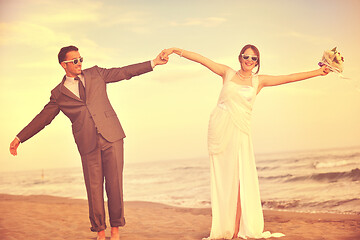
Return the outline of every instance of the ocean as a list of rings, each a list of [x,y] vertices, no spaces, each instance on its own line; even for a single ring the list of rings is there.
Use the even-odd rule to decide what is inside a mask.
[[[321,212],[351,214],[360,214],[360,147],[354,148],[267,154],[257,154],[256,158],[263,209],[267,209],[302,212]],[[124,177],[124,201],[146,201],[157,202],[180,207],[211,208],[210,193],[210,183],[209,162],[208,157],[194,159],[183,159],[155,162],[137,163],[125,162]],[[34,171],[12,172],[1,172],[0,177],[0,193],[20,195],[48,195],[81,199],[86,199],[86,192],[81,168],[68,168],[66,169],[47,169]]]

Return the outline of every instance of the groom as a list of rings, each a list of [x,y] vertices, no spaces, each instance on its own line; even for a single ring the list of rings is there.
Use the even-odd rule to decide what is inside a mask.
[[[83,58],[75,46],[62,47],[58,55],[58,61],[66,73],[61,82],[51,92],[50,100],[43,109],[15,138],[10,145],[10,153],[16,157],[18,146],[39,132],[47,125],[62,111],[71,121],[73,135],[82,160],[83,171],[87,192],[89,208],[89,216],[91,224],[91,230],[98,233],[98,239],[105,240],[105,215],[103,193],[103,186],[105,177],[105,187],[108,199],[108,206],[111,229],[112,240],[119,239],[118,227],[125,225],[123,197],[123,139],[125,135],[117,116],[108,99],[106,89],[106,84],[134,77],[152,71],[155,66],[167,63],[167,58],[161,58],[159,54],[154,60],[118,68],[107,69],[96,66],[82,70]]]

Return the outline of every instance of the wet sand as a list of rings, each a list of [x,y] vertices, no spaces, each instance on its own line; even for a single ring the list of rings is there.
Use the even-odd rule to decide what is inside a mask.
[[[96,239],[96,233],[91,232],[88,217],[88,208],[86,200],[47,196],[23,196],[0,194],[0,231],[3,239],[10,240],[20,239],[35,240],[56,240],[71,239],[92,240]],[[198,240],[209,236],[211,224],[211,209],[183,208],[175,207],[157,203],[147,202],[125,202],[125,208],[126,226],[120,229],[121,239],[128,240],[140,240],[144,239],[161,240],[183,239],[188,240]],[[278,239],[285,240],[353,240],[360,239],[360,215],[354,215],[319,213],[300,213],[280,211],[268,211],[264,210],[265,231],[278,232],[283,233],[287,236],[280,238],[270,238],[270,240]],[[108,228],[106,234],[110,240],[110,229]]]

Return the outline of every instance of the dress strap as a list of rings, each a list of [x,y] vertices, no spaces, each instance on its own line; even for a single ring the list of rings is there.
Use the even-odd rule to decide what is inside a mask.
[[[233,78],[236,73],[236,71],[229,67],[226,72],[224,80],[224,83],[229,81]]]

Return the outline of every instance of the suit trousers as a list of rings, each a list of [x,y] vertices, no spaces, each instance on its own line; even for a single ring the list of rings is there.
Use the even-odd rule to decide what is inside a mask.
[[[111,227],[125,226],[123,195],[123,139],[115,142],[109,142],[98,133],[97,135],[98,141],[97,149],[83,156],[81,156],[85,183],[87,192],[89,209],[89,216],[91,224],[91,231],[98,232],[106,229],[103,186],[105,181],[105,188],[108,200],[108,208],[110,223]]]

